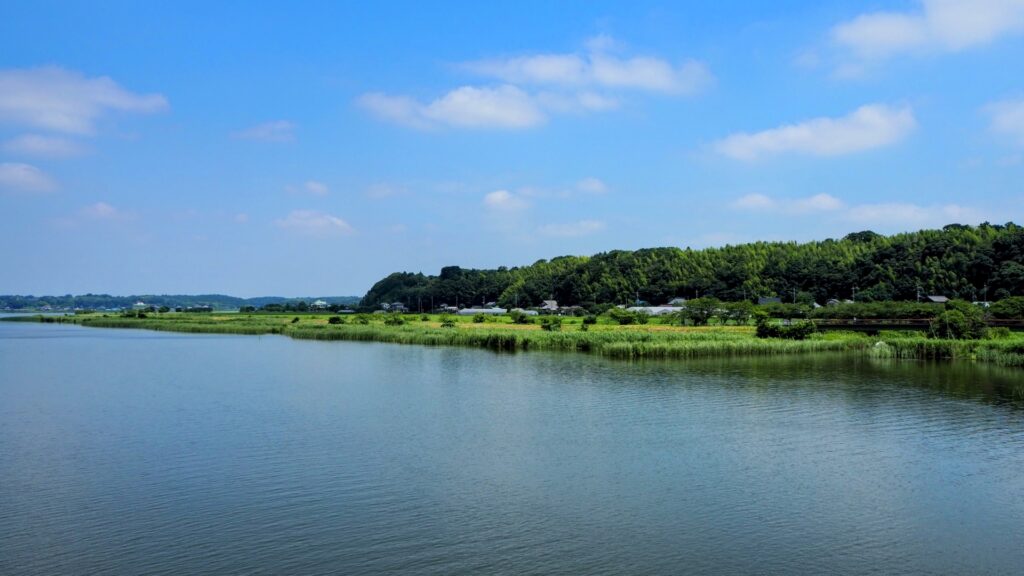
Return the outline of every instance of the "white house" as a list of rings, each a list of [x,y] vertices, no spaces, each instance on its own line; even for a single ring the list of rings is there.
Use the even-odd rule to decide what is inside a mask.
[[[553,300],[545,300],[539,310],[550,311],[558,311],[558,305],[557,301]]]

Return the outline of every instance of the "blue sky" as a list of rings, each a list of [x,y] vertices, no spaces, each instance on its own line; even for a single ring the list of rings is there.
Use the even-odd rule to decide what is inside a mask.
[[[374,281],[395,270],[437,272],[441,266],[489,267],[522,265],[553,256],[656,246],[704,247],[756,240],[818,240],[867,229],[888,233],[960,223],[1024,221],[1024,0],[825,2],[616,3],[604,2],[300,3],[7,3],[0,26],[0,241],[5,246],[0,293],[227,293],[239,295],[362,294]]]

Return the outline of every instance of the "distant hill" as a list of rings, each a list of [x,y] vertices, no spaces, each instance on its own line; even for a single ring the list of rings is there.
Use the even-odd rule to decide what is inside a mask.
[[[543,300],[556,299],[560,305],[590,306],[631,303],[638,299],[659,305],[676,297],[713,296],[730,302],[768,297],[824,303],[830,298],[849,299],[856,293],[856,301],[911,300],[930,294],[974,300],[993,300],[1012,295],[1024,295],[1024,229],[1014,224],[992,225],[986,223],[975,227],[953,224],[940,229],[885,236],[868,231],[853,233],[843,238],[809,242],[760,242],[697,250],[672,247],[606,252],[591,256],[563,256],[521,267],[480,270],[446,266],[437,276],[398,271],[375,283],[363,298],[363,306],[372,307],[387,302],[403,302],[413,310],[433,304],[477,304],[494,301],[503,306],[538,306]]]
[[[104,294],[87,294],[83,295],[42,296],[0,295],[0,310],[39,310],[48,308],[57,310],[90,309],[96,310],[107,309],[129,308],[140,301],[152,306],[182,307],[209,306],[216,310],[233,310],[245,306],[261,307],[267,304],[305,301],[309,303],[321,299],[331,304],[358,305],[360,301],[359,296],[330,296],[324,297],[290,298],[272,296],[248,298],[242,298],[218,294],[198,295],[141,295],[115,296]]]

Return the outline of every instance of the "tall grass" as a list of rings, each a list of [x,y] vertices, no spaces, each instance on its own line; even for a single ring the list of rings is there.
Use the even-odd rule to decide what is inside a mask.
[[[758,339],[748,330],[725,329],[683,330],[617,328],[590,330],[545,331],[501,324],[475,325],[459,322],[454,329],[423,321],[388,326],[375,319],[367,324],[329,324],[327,317],[306,316],[296,323],[293,315],[199,314],[171,314],[136,318],[96,315],[50,318],[44,321],[70,322],[92,327],[133,328],[191,333],[236,334],[279,334],[299,339],[360,341],[437,346],[463,346],[510,352],[540,350],[590,353],[620,359],[678,359],[719,356],[762,356],[834,352],[852,352],[879,358],[918,360],[970,359],[1008,366],[1024,366],[1024,339],[958,341],[931,339],[903,334],[870,338],[858,333],[817,335],[807,340]]]

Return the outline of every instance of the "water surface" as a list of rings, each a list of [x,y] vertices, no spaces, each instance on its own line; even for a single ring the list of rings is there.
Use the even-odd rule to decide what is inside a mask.
[[[837,356],[709,361],[626,363],[577,354],[496,354],[481,350],[360,343],[299,341],[277,336],[193,335],[0,322],[0,574],[476,574],[761,574],[1020,574],[1024,563],[1024,412],[1012,392],[1024,379],[1017,371],[967,364],[883,363]]]

